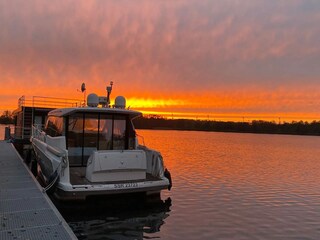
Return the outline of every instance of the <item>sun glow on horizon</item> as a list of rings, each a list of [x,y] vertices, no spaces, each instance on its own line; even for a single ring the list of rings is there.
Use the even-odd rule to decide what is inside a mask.
[[[134,98],[128,98],[127,101],[127,106],[131,108],[156,108],[160,108],[173,107],[171,106],[178,107],[185,106],[186,104],[186,102],[184,100],[180,99],[160,99],[142,98],[138,98],[132,97]]]
[[[228,121],[244,121],[249,122],[255,120],[261,120],[279,122],[306,121],[309,122],[320,120],[320,115],[316,110],[312,112],[302,111],[303,107],[295,110],[297,103],[296,99],[298,95],[292,93],[287,96],[282,95],[282,99],[280,95],[274,93],[267,98],[265,94],[260,98],[257,91],[250,95],[240,94],[229,96],[225,96],[221,93],[215,92],[213,95],[205,94],[191,98],[189,95],[184,100],[182,97],[172,98],[166,98],[164,95],[162,98],[138,97],[131,97],[127,98],[127,108],[140,111],[146,116],[158,116],[169,119],[192,119],[205,120]],[[0,111],[13,110],[17,109],[17,104],[12,103],[12,105],[2,105]],[[74,98],[81,101],[81,95],[83,101],[83,95],[75,92],[73,95],[69,95],[69,98]],[[274,103],[283,101],[286,107],[284,112],[281,108],[282,104],[278,105]],[[33,97],[27,97],[27,103],[31,104]],[[287,99],[291,99],[294,103],[293,108]],[[114,95],[111,100],[111,105],[114,104]],[[17,103],[18,98],[13,101]],[[65,106],[56,106],[59,107],[67,107]],[[262,110],[264,104],[264,112]]]

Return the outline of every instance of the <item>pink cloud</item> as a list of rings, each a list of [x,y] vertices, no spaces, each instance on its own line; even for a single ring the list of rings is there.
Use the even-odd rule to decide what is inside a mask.
[[[167,99],[176,97],[182,100],[187,94],[194,100],[206,93],[209,97],[200,97],[204,102],[204,106],[215,95],[216,104],[207,106],[213,109],[232,109],[233,104],[241,106],[241,111],[255,111],[259,108],[263,111],[281,111],[289,105],[300,109],[306,103],[314,102],[306,88],[317,86],[320,75],[320,70],[317,64],[320,60],[320,47],[318,43],[320,32],[318,25],[320,4],[316,1],[290,1],[290,5],[285,1],[188,1],[76,1],[57,1],[48,3],[43,1],[5,1],[0,2],[0,20],[2,27],[0,34],[0,84],[6,86],[4,92],[19,95],[30,93],[38,94],[50,88],[47,94],[59,95],[61,86],[70,92],[83,82],[97,90],[96,86],[103,87],[112,79],[116,82],[116,92],[139,98]],[[290,88],[288,95],[277,90]],[[242,97],[239,89],[245,89]]]

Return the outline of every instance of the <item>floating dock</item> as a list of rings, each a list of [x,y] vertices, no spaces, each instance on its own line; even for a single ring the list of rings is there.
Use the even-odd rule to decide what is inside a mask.
[[[19,239],[42,239],[77,239],[73,232],[50,200],[46,193],[42,193],[42,188],[33,176],[12,144],[5,141],[0,141],[0,240]]]

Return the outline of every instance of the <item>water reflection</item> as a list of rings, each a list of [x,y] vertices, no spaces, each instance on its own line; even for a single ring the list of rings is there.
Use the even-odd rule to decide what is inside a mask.
[[[139,130],[138,134],[143,136],[147,145],[160,151],[163,155],[166,166],[172,174],[174,184],[172,191],[161,191],[162,199],[172,198],[173,204],[158,199],[156,203],[152,204],[122,199],[122,203],[109,201],[96,202],[92,199],[92,204],[84,207],[72,206],[64,208],[63,215],[80,239],[131,239],[154,238],[179,240],[184,239],[246,240],[257,239],[267,240],[272,239],[307,239],[318,240],[320,235],[320,137],[292,136],[202,132],[166,131]]]
[[[66,203],[58,202],[54,199],[52,199],[59,210],[68,223],[71,228],[79,239],[132,239],[157,238],[156,233],[160,231],[161,226],[165,223],[165,220],[169,215],[171,204],[171,199],[161,200],[159,196],[158,198],[147,199],[137,196],[126,196],[120,198],[116,197],[112,198],[101,198],[103,197],[89,199],[88,201],[80,203]]]
[[[319,137],[247,134],[181,131],[157,131],[139,130],[138,134],[143,136],[147,145],[160,151],[163,155],[165,162],[173,177],[174,185],[171,192],[163,191],[162,196],[169,196],[174,200],[170,216],[162,228],[160,235],[162,239],[220,239],[224,240],[279,239],[319,239],[320,233],[320,187],[320,141]]]
[[[6,127],[10,127],[11,133],[12,135],[14,130],[14,125],[6,124],[0,124],[0,140],[4,140],[5,136],[5,129]]]

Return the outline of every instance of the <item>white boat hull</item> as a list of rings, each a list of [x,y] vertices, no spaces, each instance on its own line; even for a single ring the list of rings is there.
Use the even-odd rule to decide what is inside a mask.
[[[157,194],[162,190],[168,188],[169,184],[169,180],[165,177],[156,181],[144,181],[122,182],[111,183],[84,185],[78,185],[64,184],[60,182],[58,184],[55,193],[55,197],[61,200],[85,200],[88,196],[109,195],[113,195],[129,193],[145,193],[146,195]]]
[[[33,147],[36,157],[37,163],[40,168],[41,171],[39,173],[42,175],[40,176],[45,182],[47,185],[53,175],[55,170],[59,164],[60,160],[59,157],[55,156],[48,150],[47,149],[47,144],[43,143],[43,142],[36,139],[34,139],[32,143]]]
[[[154,177],[152,174],[144,172],[142,180],[140,176],[136,179],[132,178],[132,173],[130,173],[131,179],[120,179],[118,176],[124,175],[119,172],[124,170],[125,166],[129,167],[125,170],[137,171],[146,170],[151,167],[143,164],[137,170],[138,163],[134,164],[136,169],[133,170],[130,162],[125,160],[130,159],[130,156],[134,156],[136,161],[140,160],[145,161],[145,155],[142,150],[131,150],[127,151],[122,151],[121,154],[116,151],[110,152],[105,151],[95,152],[92,156],[92,161],[96,161],[96,166],[92,162],[88,165],[93,169],[89,179],[86,175],[91,168],[83,168],[86,172],[86,174],[78,176],[79,182],[75,184],[74,182],[70,181],[71,174],[76,169],[68,166],[58,173],[59,177],[55,186],[54,194],[56,198],[63,200],[84,200],[89,196],[122,194],[129,193],[145,193],[148,195],[157,194],[164,189],[168,189],[170,183],[169,179],[164,176]],[[62,159],[58,148],[55,149],[47,145],[46,142],[36,139],[32,139],[33,147],[37,157],[37,162],[40,169],[41,178],[45,181],[45,184],[49,184],[55,171],[58,169],[59,163]],[[101,160],[108,156],[108,157],[114,159],[119,159],[120,164],[119,166],[114,162],[111,164],[112,168],[103,167]],[[103,181],[89,181],[90,179],[97,180],[91,177],[94,172],[98,172],[99,168],[105,175],[110,174],[110,177],[101,178]],[[117,178],[111,177],[117,174]],[[112,155],[117,154],[118,157]],[[152,165],[156,165],[153,161]],[[111,171],[108,173],[105,171]]]

